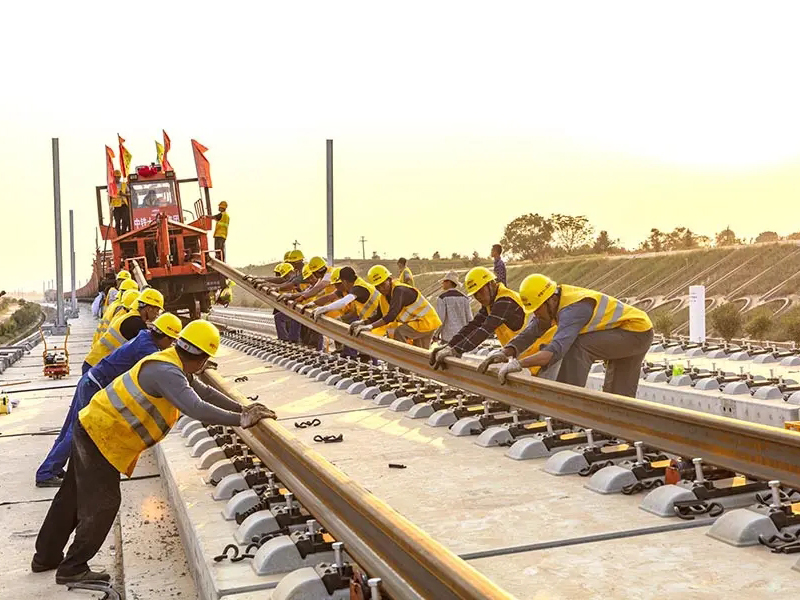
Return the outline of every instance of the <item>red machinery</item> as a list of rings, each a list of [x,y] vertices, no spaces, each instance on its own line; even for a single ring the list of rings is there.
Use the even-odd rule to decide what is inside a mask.
[[[199,199],[194,204],[194,212],[182,208],[179,184],[197,182],[197,178],[177,180],[173,171],[163,172],[158,165],[138,166],[128,177],[127,186],[130,197],[129,203],[131,230],[118,237],[110,221],[104,224],[103,205],[108,206],[103,193],[107,186],[96,186],[98,216],[102,238],[111,243],[113,259],[112,264],[114,272],[125,267],[133,272],[133,262],[138,264],[149,284],[163,293],[165,300],[165,309],[173,312],[188,311],[190,319],[197,318],[210,307],[210,293],[224,287],[225,279],[217,273],[207,268],[208,232],[212,226],[210,198],[205,187],[205,202]],[[113,281],[114,273],[108,272],[105,279]],[[185,213],[192,217],[189,223],[185,222]]]

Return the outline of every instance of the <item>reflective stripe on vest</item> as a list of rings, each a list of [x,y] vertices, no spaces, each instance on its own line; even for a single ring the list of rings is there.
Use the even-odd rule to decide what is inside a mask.
[[[213,237],[217,237],[225,239],[227,238],[229,222],[229,216],[227,212],[222,212],[220,220],[216,224],[214,232]]]
[[[87,355],[85,361],[92,366],[96,365],[104,358],[108,356],[128,341],[121,333],[120,329],[123,323],[129,318],[133,316],[139,316],[138,310],[133,310],[116,318],[109,326],[107,330],[93,346]]]
[[[503,346],[507,345],[515,335],[525,328],[533,311],[526,312],[523,305],[519,294],[515,291],[508,288],[503,284],[498,282],[498,289],[494,301],[504,298],[509,298],[520,307],[524,314],[523,324],[519,329],[513,330],[504,323],[497,327],[494,331],[495,335]],[[487,311],[491,315],[491,306]]]
[[[615,298],[593,290],[562,284],[561,289],[561,297],[559,303],[559,311],[564,308],[581,300],[588,298],[595,300],[594,311],[590,320],[581,330],[581,334],[616,328],[636,332],[643,332],[651,330],[653,326],[648,315],[643,311],[627,304]]]
[[[422,294],[422,293],[411,286],[398,282],[393,282],[392,287],[392,294],[398,286],[407,287],[411,287],[417,291],[418,297],[412,304],[402,309],[395,320],[392,324],[393,328],[397,328],[398,324],[406,324],[419,332],[426,332],[435,330],[442,325],[441,320],[433,307]],[[389,301],[381,294],[380,301],[380,305],[383,316],[388,314],[389,306]]]
[[[399,279],[401,283],[404,283],[410,286],[414,286],[414,281],[413,276],[409,267],[405,267],[401,272],[398,279]]]
[[[148,395],[138,383],[140,370],[147,361],[155,360],[171,364],[182,370],[182,364],[174,347],[146,357],[93,396],[88,406],[80,411],[79,420],[102,454],[117,470],[130,476],[142,451],[152,446],[164,437],[177,420],[179,411],[165,398]]]
[[[367,302],[362,304],[356,300],[352,303],[355,305],[358,318],[362,320],[366,319],[373,315],[378,308],[381,295],[373,286],[358,276],[354,284],[354,285],[363,288],[370,294]]]

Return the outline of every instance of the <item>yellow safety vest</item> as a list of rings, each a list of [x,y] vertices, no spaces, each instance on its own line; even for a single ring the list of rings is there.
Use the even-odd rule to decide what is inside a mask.
[[[370,284],[358,276],[353,286],[358,286],[367,290],[370,294],[370,295],[366,303],[361,303],[356,300],[352,303],[355,307],[358,319],[363,320],[367,319],[373,315],[380,305],[381,294]]]
[[[148,361],[162,361],[184,369],[175,348],[171,347],[142,359],[127,372],[119,376],[105,388],[94,395],[88,405],[79,412],[79,419],[82,425],[104,457],[120,472],[131,476],[141,452],[157,443],[170,429],[178,419],[179,411],[166,398],[148,395],[140,386],[138,380],[141,367]]]
[[[213,237],[226,239],[227,238],[229,223],[230,218],[227,212],[222,212],[220,219],[216,224],[214,232]]]
[[[412,287],[414,286],[414,281],[412,273],[409,267],[405,267],[401,272],[398,278],[400,282],[408,285]]]
[[[392,284],[392,294],[396,287],[400,286],[413,288],[419,293],[416,301],[402,309],[394,322],[387,327],[387,331],[390,333],[398,326],[402,324],[406,324],[416,331],[423,333],[433,331],[440,327],[442,323],[434,308],[422,294],[419,290],[405,284],[393,281]],[[388,314],[390,302],[382,293],[379,300],[381,310],[383,315]],[[383,330],[382,326],[379,330]]]
[[[108,356],[128,341],[121,333],[120,329],[124,321],[133,316],[139,316],[138,310],[132,310],[124,314],[119,316],[112,321],[107,330],[92,347],[85,360],[89,365],[94,366],[99,363],[102,359]]]
[[[653,326],[649,316],[643,311],[605,294],[593,290],[562,284],[559,305],[560,310],[583,299],[588,298],[595,300],[594,312],[589,322],[581,329],[580,334],[616,328],[634,332],[643,332],[651,330]]]
[[[106,308],[94,334],[92,342],[94,345],[107,330],[111,322],[118,316],[127,310],[122,304],[120,300],[115,300]]]
[[[111,287],[107,292],[103,303],[105,307],[109,307],[109,299],[112,290],[117,291],[118,291],[116,287]],[[119,299],[118,297],[115,297],[115,301]]]

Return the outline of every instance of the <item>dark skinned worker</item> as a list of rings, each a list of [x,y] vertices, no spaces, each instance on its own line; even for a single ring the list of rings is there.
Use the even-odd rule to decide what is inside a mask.
[[[407,259],[401,257],[398,259],[397,264],[399,273],[398,276],[398,281],[405,284],[414,287],[414,282],[413,275],[410,269],[407,265]]]
[[[480,303],[481,308],[477,315],[454,336],[445,346],[433,349],[429,363],[436,369],[445,367],[445,357],[460,357],[462,353],[472,351],[493,334],[505,346],[524,328],[532,312],[525,309],[519,294],[497,281],[496,275],[484,267],[475,267],[467,273],[465,280],[465,290]],[[555,332],[555,328],[549,328],[530,348],[537,347],[542,344],[549,342]],[[539,374],[540,366],[531,367],[531,374]],[[552,378],[556,373],[550,373],[548,378]]]
[[[32,571],[39,572],[56,569],[56,584],[110,580],[110,574],[91,571],[88,564],[102,545],[115,521],[121,499],[120,474],[131,476],[141,453],[164,438],[182,413],[205,423],[250,428],[264,418],[275,418],[275,414],[264,406],[256,403],[247,408],[194,378],[217,352],[220,340],[219,330],[207,320],[194,320],[182,329],[174,346],[146,357],[95,394],[87,406],[81,410],[74,428],[70,460],[64,480],[53,500],[36,539],[36,551],[31,564]],[[64,557],[64,550],[74,530],[76,536]]]
[[[578,386],[585,386],[592,363],[596,360],[604,360],[607,364],[603,391],[635,397],[639,381],[641,364],[653,340],[652,323],[645,312],[601,292],[564,284],[558,285],[551,279],[541,274],[533,274],[524,279],[520,288],[520,296],[526,309],[533,310],[537,318],[531,320],[526,328],[503,348],[490,354],[478,368],[483,373],[491,363],[508,361],[497,374],[503,384],[508,374],[527,367],[548,365],[561,359],[558,381]],[[519,358],[539,334],[543,323],[555,323],[557,327],[553,340],[542,349],[527,357]]]
[[[285,262],[291,266],[292,270],[287,274],[274,277],[258,278],[249,276],[245,277],[260,289],[266,288],[281,293],[299,289],[304,280],[302,273],[305,264],[303,252],[299,250],[292,250],[284,254]],[[301,328],[299,323],[280,311],[275,310],[276,328],[283,328],[287,333],[287,340],[300,343],[301,333]]]
[[[382,265],[375,265],[368,272],[367,280],[381,295],[379,302],[380,313],[374,314],[366,320],[357,320],[350,325],[350,333],[356,336],[365,331],[372,331],[386,328],[387,333],[396,340],[417,345],[423,348],[429,348],[434,334],[441,325],[441,320],[433,307],[420,291],[413,287],[393,280],[389,271]]]

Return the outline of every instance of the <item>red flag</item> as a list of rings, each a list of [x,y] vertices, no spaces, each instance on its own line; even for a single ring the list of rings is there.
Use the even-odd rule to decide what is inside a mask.
[[[132,156],[128,150],[124,147],[125,140],[118,135],[119,153],[120,151],[119,160],[121,176],[123,179],[127,179],[129,171]]]
[[[193,139],[191,141],[195,160],[198,179],[200,187],[211,188],[213,187],[210,173],[210,167],[208,159],[203,154],[209,149]]]
[[[171,147],[171,142],[169,137],[163,128],[162,130],[164,145],[163,160],[161,164],[164,172],[172,170],[172,168],[168,160],[168,153]]]
[[[113,160],[115,156],[112,149],[106,145],[106,155],[107,177],[107,190],[109,196],[117,196],[119,192],[114,173],[114,167]]]

